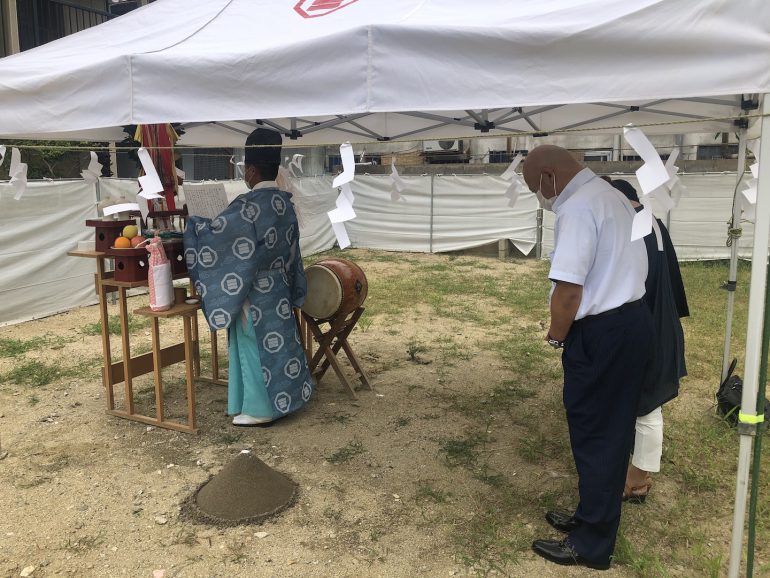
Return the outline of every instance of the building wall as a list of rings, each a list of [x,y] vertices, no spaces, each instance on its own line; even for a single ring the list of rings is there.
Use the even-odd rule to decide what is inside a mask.
[[[535,138],[530,136],[510,137],[510,151],[530,150],[542,144],[552,144],[573,150],[581,160],[586,152],[607,151],[607,161],[633,160],[636,154],[620,135],[553,135]],[[423,141],[411,141],[395,143],[374,143],[356,148],[357,155],[365,148],[367,154],[381,155],[381,164],[387,168],[390,164],[394,155],[398,166],[430,166],[423,152]],[[698,147],[703,145],[716,146],[721,145],[721,134],[713,133],[669,135],[650,135],[649,139],[661,154],[668,154],[674,147],[679,147],[680,159],[691,161],[698,159]],[[490,162],[490,151],[507,151],[509,144],[506,137],[488,137],[482,138],[463,139],[463,150],[467,152],[470,164],[483,164],[505,162],[495,156]],[[733,146],[729,152],[733,152],[737,143],[735,135],[730,132],[728,142]],[[336,147],[326,147],[325,155],[339,154]],[[368,169],[362,167],[361,172],[380,172],[375,169]]]
[[[9,25],[7,13],[8,11],[5,0],[0,0],[0,57],[4,57],[11,53],[10,47],[8,45],[7,34],[6,29]]]
[[[137,1],[115,4],[110,0],[69,0],[66,4],[45,0],[0,0],[4,12],[5,30],[5,49],[0,42],[0,47],[7,55],[16,52],[16,48],[8,47],[9,27],[14,29],[19,38],[18,50],[26,50],[99,24],[109,19],[109,12],[118,15],[137,7],[141,3]],[[18,17],[14,19],[10,11],[15,11]]]

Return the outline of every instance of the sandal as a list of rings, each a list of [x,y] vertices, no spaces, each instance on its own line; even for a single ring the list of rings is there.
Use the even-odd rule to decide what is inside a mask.
[[[622,497],[622,501],[634,504],[643,504],[645,501],[650,491],[652,484],[652,477],[647,473],[644,483],[634,486],[625,485]]]

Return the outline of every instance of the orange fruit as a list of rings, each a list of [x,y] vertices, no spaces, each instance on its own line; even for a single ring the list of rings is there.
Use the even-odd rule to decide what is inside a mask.
[[[125,237],[121,236],[115,240],[114,247],[117,248],[122,249],[127,248],[131,248],[131,243],[129,239]]]

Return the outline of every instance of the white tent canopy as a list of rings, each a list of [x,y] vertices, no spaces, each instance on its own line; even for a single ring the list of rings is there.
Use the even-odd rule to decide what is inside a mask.
[[[183,122],[187,132],[180,144],[239,146],[258,119],[296,138],[298,145],[337,142],[499,135],[656,123],[645,132],[713,132],[730,130],[730,117],[739,113],[740,95],[770,90],[770,3],[674,0],[546,0],[539,2],[492,0],[474,4],[457,0],[338,0],[210,0],[206,2],[162,0],[110,22],[0,61],[0,137],[122,140],[121,124]],[[665,123],[685,123],[673,128]]]

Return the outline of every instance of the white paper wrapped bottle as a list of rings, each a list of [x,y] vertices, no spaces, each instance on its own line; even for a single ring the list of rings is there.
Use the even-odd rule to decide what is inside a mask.
[[[171,265],[165,253],[161,238],[155,237],[148,242],[147,249],[150,254],[149,261],[148,277],[150,296],[150,308],[154,311],[164,311],[170,309],[174,302],[173,287],[171,269]]]

